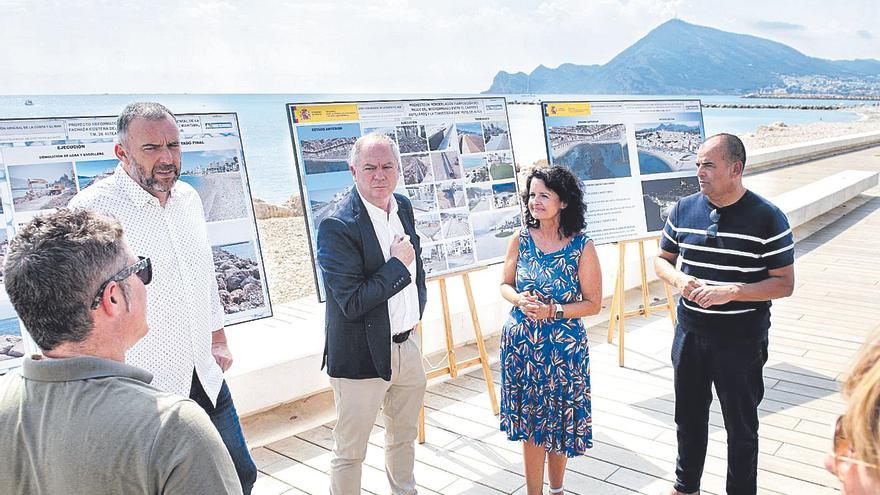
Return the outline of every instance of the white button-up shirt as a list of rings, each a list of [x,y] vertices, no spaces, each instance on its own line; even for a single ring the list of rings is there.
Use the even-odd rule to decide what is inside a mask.
[[[410,273],[411,281],[406,287],[397,293],[388,300],[388,305],[391,333],[395,335],[412,329],[419,321],[419,309],[418,292],[416,284],[416,263],[414,259],[407,267]],[[398,206],[396,198],[392,197],[390,201],[391,207],[388,213],[370,203],[361,195],[361,199],[367,210],[386,262],[390,259],[390,248],[395,236],[402,236],[406,235],[398,213]]]
[[[69,203],[69,207],[87,208],[116,218],[123,225],[124,237],[134,254],[149,257],[152,263],[153,279],[147,287],[147,320],[150,332],[126,353],[126,362],[145,369],[154,375],[152,386],[189,398],[194,368],[208,397],[215,403],[223,380],[223,375],[212,354],[212,332],[223,328],[224,312],[219,297],[212,252],[208,239],[202,204],[197,192],[182,180],[176,182],[164,207],[151,195],[130,178],[120,163],[112,176],[98,181],[75,196]]]

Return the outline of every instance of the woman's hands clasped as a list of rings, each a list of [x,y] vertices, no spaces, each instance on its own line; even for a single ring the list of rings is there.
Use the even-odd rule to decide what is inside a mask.
[[[526,291],[518,294],[516,305],[527,317],[536,320],[552,319],[555,311],[554,304],[551,302],[545,303],[541,296],[528,291]]]

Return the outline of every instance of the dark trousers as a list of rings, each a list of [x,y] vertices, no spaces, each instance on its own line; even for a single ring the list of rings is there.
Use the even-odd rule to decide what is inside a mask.
[[[190,397],[204,409],[219,433],[232,459],[241,484],[244,495],[250,495],[257,476],[257,469],[251,457],[241,429],[239,419],[229,389],[224,379],[214,406],[204,390],[194,369]]]
[[[675,406],[675,420],[677,427],[678,452],[675,489],[688,494],[699,490],[707,450],[709,413],[712,396],[711,388],[713,384],[719,399],[727,435],[728,468],[726,485],[728,494],[755,494],[757,489],[758,433],[759,423],[757,409],[764,395],[763,366],[768,358],[766,337],[735,339],[722,335],[707,335],[684,331],[679,323],[676,327],[672,350],[672,361],[674,372]]]

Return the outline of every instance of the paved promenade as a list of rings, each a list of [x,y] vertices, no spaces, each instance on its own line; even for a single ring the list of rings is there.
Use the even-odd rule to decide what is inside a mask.
[[[880,255],[880,187],[875,188],[796,230],[796,289],[792,297],[774,303],[769,360],[765,369],[766,396],[761,406],[759,493],[811,495],[837,492],[837,480],[822,468],[822,458],[830,446],[831,422],[844,410],[838,384],[865,336],[880,323],[880,274],[876,262]],[[594,446],[589,455],[570,460],[565,493],[592,494],[663,493],[671,484],[675,455],[672,378],[669,355],[672,331],[668,316],[627,319],[626,369],[617,366],[617,344],[606,344],[607,311],[587,320],[591,340]],[[509,442],[498,429],[498,418],[492,415],[480,369],[429,387],[425,400],[427,417],[426,443],[418,446],[416,474],[421,494],[524,494],[519,443]],[[260,472],[255,495],[327,493],[332,421],[319,420],[313,428],[263,444],[252,450]],[[880,147],[747,177],[746,185],[768,198],[845,169],[880,170]],[[716,400],[712,411],[709,452],[703,480],[704,493],[723,494],[726,451],[722,417]],[[383,428],[378,418],[364,468],[364,493],[388,494],[383,467]],[[272,420],[290,420],[293,413],[274,412],[245,419],[245,430],[253,445]],[[287,411],[311,411],[317,419],[332,413],[332,398],[323,393]],[[497,338],[489,340],[490,356],[497,357]],[[496,390],[500,387],[497,365],[493,366]],[[652,287],[652,295],[663,295],[659,287]],[[633,307],[639,295],[632,291]]]

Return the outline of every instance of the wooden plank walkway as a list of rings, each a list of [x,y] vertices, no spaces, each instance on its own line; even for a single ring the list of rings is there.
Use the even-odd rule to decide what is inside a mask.
[[[759,493],[812,495],[837,492],[837,480],[822,468],[822,458],[830,446],[830,425],[844,407],[838,384],[866,334],[880,324],[880,272],[874,263],[880,256],[880,188],[876,188],[799,229],[796,250],[796,290],[792,297],[774,303],[769,360],[765,368],[766,395],[761,407]],[[617,367],[617,347],[606,343],[607,313],[587,320],[591,342],[594,446],[588,455],[569,461],[565,493],[588,494],[665,493],[673,478],[675,454],[672,377],[669,357],[672,331],[669,319],[658,315],[627,320],[626,368]],[[519,443],[508,441],[498,427],[498,418],[492,415],[479,368],[453,380],[432,384],[425,397],[427,442],[417,447],[416,473],[420,494],[525,494]],[[327,493],[332,421],[253,449],[260,474],[255,495]],[[703,481],[703,493],[723,493],[726,468],[725,432],[717,400],[710,416],[710,443]],[[382,419],[377,419],[364,468],[363,493],[389,493],[384,473]],[[827,165],[833,158],[796,167],[813,181],[819,173],[833,174],[838,170]],[[847,155],[847,161],[866,163],[878,170],[878,148]],[[783,179],[789,173],[772,188],[767,197],[798,186],[798,181]],[[497,356],[497,337],[490,340],[490,356]],[[779,170],[753,177],[768,182]],[[497,364],[493,370],[497,388],[499,378]],[[655,287],[652,294],[663,294]]]

